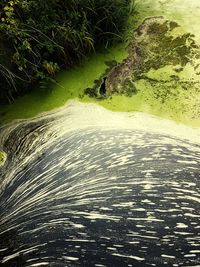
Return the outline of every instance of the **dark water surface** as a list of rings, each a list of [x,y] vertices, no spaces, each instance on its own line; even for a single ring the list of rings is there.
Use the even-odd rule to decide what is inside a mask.
[[[20,152],[24,155],[23,167],[16,169],[12,156],[8,157],[7,165],[1,171],[2,181],[0,189],[0,262],[2,267],[27,266],[31,267],[38,266],[121,266],[200,266],[200,183],[199,179],[200,153],[200,146],[165,135],[149,133],[141,130],[106,130],[91,128],[82,130],[72,131],[57,139],[39,155],[26,162],[26,158],[30,158],[31,146],[25,138],[21,139],[18,150],[15,145],[17,137],[8,146],[18,152],[16,157],[20,158]],[[24,147],[24,142],[27,149],[22,152],[19,147]]]

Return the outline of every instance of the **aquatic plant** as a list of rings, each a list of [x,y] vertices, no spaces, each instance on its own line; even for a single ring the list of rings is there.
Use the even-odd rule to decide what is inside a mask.
[[[0,85],[1,89],[0,98],[0,102],[11,102],[16,95],[21,94],[31,87],[38,81],[51,80],[56,72],[61,68],[68,68],[75,64],[87,54],[93,51],[99,46],[103,46],[107,47],[113,43],[122,39],[122,33],[127,23],[127,17],[133,6],[133,0],[120,0],[116,1],[110,0],[102,0],[98,1],[92,0],[42,0],[38,1],[34,0],[29,1],[23,0],[15,0],[9,1],[3,0],[0,4],[0,68]]]

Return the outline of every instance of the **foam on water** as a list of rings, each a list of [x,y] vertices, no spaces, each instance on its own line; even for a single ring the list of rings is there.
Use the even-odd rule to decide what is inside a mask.
[[[0,192],[0,262],[2,266],[145,266],[194,266],[199,263],[199,249],[200,245],[199,226],[199,216],[200,188],[199,177],[200,155],[200,129],[194,129],[142,113],[117,113],[106,110],[93,104],[83,104],[76,102],[71,102],[69,106],[59,110],[28,121],[23,121],[8,125],[0,129],[0,148],[7,153],[7,160],[1,169]]]

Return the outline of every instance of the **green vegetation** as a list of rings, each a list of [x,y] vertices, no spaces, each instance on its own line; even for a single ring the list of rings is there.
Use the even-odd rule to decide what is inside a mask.
[[[52,110],[65,105],[68,100],[73,99],[82,99],[82,101],[96,101],[95,99],[91,99],[86,96],[82,98],[85,88],[93,86],[94,80],[98,79],[105,71],[108,67],[105,62],[113,60],[120,62],[127,57],[127,52],[124,44],[118,44],[113,47],[94,54],[89,57],[84,59],[79,66],[76,66],[66,71],[67,70],[60,71],[56,76],[57,84],[48,85],[48,83],[46,87],[37,87],[33,90],[23,96],[19,97],[10,105],[4,105],[0,106],[0,126],[6,123],[12,122],[13,120],[33,117],[41,113]]]
[[[200,115],[199,101],[200,97],[200,83],[199,79],[200,63],[200,48],[193,34],[184,32],[176,22],[168,20],[162,17],[152,17],[145,19],[143,23],[137,28],[132,39],[128,47],[128,54],[127,58],[104,73],[100,78],[98,83],[96,82],[92,88],[87,88],[85,91],[90,98],[97,98],[101,104],[114,110],[131,111],[137,110],[142,111],[146,111],[180,121],[194,125],[199,121]],[[103,84],[105,84],[105,93],[102,94],[100,89]],[[102,77],[106,80],[104,83]]]
[[[49,86],[44,79],[40,79],[40,86],[36,85],[29,93],[17,98],[11,105],[0,105],[0,125],[19,119],[29,118],[65,105],[69,99],[75,99],[84,102],[89,102],[96,103],[114,111],[137,111],[146,112],[170,119],[196,127],[200,127],[200,89],[199,85],[200,65],[200,60],[198,53],[200,42],[199,28],[200,4],[195,0],[188,1],[186,0],[162,0],[158,1],[148,0],[143,1],[137,1],[137,12],[134,12],[129,21],[131,25],[132,29],[128,28],[128,40],[130,43],[133,39],[135,29],[142,25],[145,18],[163,15],[169,23],[161,25],[156,24],[149,28],[149,32],[145,36],[150,39],[146,47],[145,38],[140,40],[140,36],[135,40],[145,54],[141,54],[142,63],[133,74],[133,69],[129,69],[131,76],[135,79],[130,83],[126,83],[125,92],[116,87],[108,97],[92,97],[88,94],[84,95],[86,89],[95,87],[97,92],[107,71],[108,66],[105,62],[118,61],[117,66],[124,66],[119,63],[128,57],[126,41],[108,48],[110,49],[98,49],[98,53],[90,53],[90,55],[81,61],[81,64],[75,64],[71,69],[70,64],[66,66],[69,69],[61,71],[54,77],[57,82]],[[1,54],[0,58],[1,64],[6,57],[11,58],[13,51],[5,42],[0,42],[0,48]],[[117,35],[113,35],[105,34],[104,45],[106,46],[106,39],[112,42],[112,36],[116,36],[116,40],[121,38]],[[23,88],[18,85],[18,91],[23,94]],[[2,55],[6,46],[5,57]],[[118,83],[119,79],[115,79],[114,83]],[[155,35],[158,30],[160,37]],[[74,64],[78,61],[74,57]],[[164,45],[166,40],[169,45]],[[64,69],[65,65],[59,65]],[[100,44],[96,42],[96,47]],[[118,74],[116,78],[120,78]],[[42,66],[42,71],[45,71]],[[169,29],[168,33],[165,31]]]
[[[2,0],[0,3],[0,89],[0,103],[11,103],[16,96],[25,92],[35,84],[39,82],[42,89],[48,81],[54,81],[54,76],[60,69],[69,68],[76,63],[87,54],[93,51],[99,46],[105,46],[107,47],[113,43],[122,39],[121,35],[127,23],[127,17],[133,6],[133,0],[119,0],[115,1],[111,0],[33,0],[11,0],[13,1]]]

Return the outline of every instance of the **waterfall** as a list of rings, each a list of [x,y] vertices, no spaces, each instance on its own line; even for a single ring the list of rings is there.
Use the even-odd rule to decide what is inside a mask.
[[[7,158],[0,170],[0,258],[1,266],[123,266],[191,266],[197,266],[199,252],[199,218],[200,186],[199,177],[200,155],[200,130],[177,124],[173,122],[142,113],[126,113],[112,112],[93,104],[83,104],[73,101],[64,108],[30,120],[19,121],[0,128],[0,149],[6,153]]]

